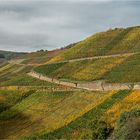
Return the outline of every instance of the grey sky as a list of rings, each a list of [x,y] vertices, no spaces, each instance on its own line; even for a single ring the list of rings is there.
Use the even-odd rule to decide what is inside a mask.
[[[0,50],[27,51],[33,51],[41,49],[46,49],[51,50],[55,48],[59,48],[64,46],[70,43],[76,42],[83,39],[88,36],[93,34],[93,33],[105,30],[109,28],[116,27],[123,27],[140,25],[140,1],[128,0],[130,1],[124,0],[64,0],[31,0],[0,0]]]

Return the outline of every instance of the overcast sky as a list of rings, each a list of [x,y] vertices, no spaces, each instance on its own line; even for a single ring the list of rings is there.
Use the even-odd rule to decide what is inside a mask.
[[[69,44],[70,43],[79,41],[95,33],[100,31],[104,31],[110,28],[117,27],[124,27],[140,25],[140,1],[130,0],[0,0],[0,50],[25,51],[33,51],[43,49],[51,50],[55,48],[59,48]]]

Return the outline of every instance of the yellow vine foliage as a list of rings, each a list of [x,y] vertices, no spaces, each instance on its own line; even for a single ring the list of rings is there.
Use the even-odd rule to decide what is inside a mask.
[[[0,95],[0,103],[5,101],[7,99],[5,97]]]
[[[31,117],[33,121],[39,120],[41,117],[42,121],[42,123],[40,123],[39,127],[38,125],[35,131],[39,134],[43,134],[45,132],[49,132],[64,126],[68,124],[76,119],[89,111],[95,107],[109,97],[116,93],[116,91],[111,91],[107,93],[99,93],[89,92],[91,93],[85,92],[76,92],[71,96],[69,96],[62,101],[58,98],[49,99],[49,98],[41,96],[34,100],[43,99],[41,98],[46,98],[46,100],[43,101],[45,102],[37,103],[36,103],[28,108],[28,109],[23,112],[24,114],[29,116]],[[26,135],[30,135],[30,127],[28,131],[27,129]],[[48,124],[46,125],[44,127],[44,124]]]
[[[95,61],[91,61],[91,63],[89,60],[90,63],[84,67],[85,68],[81,70],[77,72],[77,71],[74,73],[73,73],[72,77],[78,80],[90,80],[97,79],[104,75],[105,73],[109,71],[114,67],[119,64],[120,64],[128,58],[126,57],[119,57],[115,58],[111,58],[99,59],[94,62]]]
[[[90,104],[84,107],[84,109],[81,109],[80,113],[78,110],[78,113],[75,113],[70,115],[65,118],[64,116],[63,121],[63,125],[66,125],[73,121],[77,118],[81,116],[95,107],[101,103],[107,98],[111,96],[117,92],[113,91],[110,92],[106,95],[104,97],[96,98],[96,99],[95,103],[94,101]],[[60,126],[60,123],[59,126],[57,128],[61,127]]]
[[[121,113],[134,109],[136,109],[140,108],[140,90],[135,90],[133,91],[132,92],[132,93],[126,97],[120,102],[113,105],[112,108],[111,108],[106,112],[105,116],[106,120],[110,123],[112,127],[114,127],[117,119],[120,117]]]

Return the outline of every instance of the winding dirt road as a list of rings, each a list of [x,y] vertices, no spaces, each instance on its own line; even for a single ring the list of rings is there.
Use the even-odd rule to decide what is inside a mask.
[[[118,90],[123,90],[128,89],[128,90],[132,88],[135,89],[140,89],[140,83],[107,83],[104,81],[100,80],[91,82],[79,83],[67,82],[61,81],[57,79],[51,78],[48,77],[33,71],[29,73],[28,74],[28,75],[38,79],[41,80],[49,82],[56,84],[57,84],[70,87],[86,90],[95,91],[103,91]]]
[[[69,60],[58,62],[53,62],[55,63],[52,62],[51,64],[55,64],[67,62],[75,62],[85,60],[92,60],[97,59],[110,58],[120,57],[124,57],[127,56],[125,57],[130,56],[137,54],[139,54],[139,52],[137,53],[129,53],[117,54],[111,55],[97,56],[89,57],[74,59]]]
[[[28,74],[28,75],[38,79],[41,80],[42,80],[53,83],[61,85],[75,88],[87,90],[103,91],[116,90],[120,90],[129,89],[133,87],[135,89],[140,89],[140,83],[134,83],[136,84],[132,83],[107,83],[104,81],[102,81],[98,80],[100,81],[87,82],[80,84],[82,83],[72,82],[68,82],[60,81],[60,80],[48,77],[36,72],[32,71]],[[128,53],[118,54],[102,56],[98,56],[82,58],[69,60],[65,61],[58,62],[52,63],[55,64],[66,62],[73,62],[85,60],[91,60],[98,59],[119,57],[131,56],[137,54],[139,54],[139,52],[137,53]],[[34,66],[44,65],[42,64],[22,64],[23,60],[22,60],[18,59],[20,60],[15,60],[9,61],[9,63],[27,66],[31,65],[31,66],[35,65]],[[46,62],[45,64],[47,64]]]

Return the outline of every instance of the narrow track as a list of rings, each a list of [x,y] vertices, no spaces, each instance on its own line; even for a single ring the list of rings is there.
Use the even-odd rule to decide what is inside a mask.
[[[74,59],[63,61],[51,63],[50,64],[55,64],[67,62],[75,62],[85,60],[91,60],[98,59],[109,58],[120,57],[131,56],[137,54],[139,54],[139,52],[135,53],[126,53],[118,54],[110,55],[98,56],[88,57],[82,58]],[[24,65],[29,66],[37,66],[42,65],[49,64],[48,62],[40,64],[25,64],[21,63],[26,59],[17,59],[13,60],[7,61],[12,64],[16,64],[24,66]]]
[[[51,64],[55,64],[67,62],[75,62],[85,60],[92,60],[97,59],[110,58],[120,57],[131,56],[137,54],[139,54],[139,52],[135,53],[127,53],[117,54],[111,55],[97,56],[89,57],[74,59],[69,60],[58,62],[53,62],[55,63],[52,62]]]
[[[28,73],[28,75],[38,79],[41,80],[57,84],[74,88],[79,89],[89,90],[102,91],[117,90],[121,90],[128,89],[132,88],[132,84],[134,89],[140,89],[140,83],[111,83],[107,83],[104,81],[99,81],[87,82],[80,84],[82,83],[74,82],[67,82],[61,81],[57,79],[48,77],[36,72],[32,71]],[[82,58],[69,60],[59,62],[51,63],[52,64],[56,64],[66,62],[74,62],[86,60],[102,59],[106,58],[123,57],[132,56],[136,54],[139,54],[139,52],[137,53],[130,53],[116,54],[112,55],[98,56]],[[12,60],[8,62],[12,64],[17,64],[23,66],[35,66],[44,65],[42,64],[22,64],[23,60],[24,59],[19,60],[17,59],[16,61]],[[43,64],[47,64],[49,63],[45,63]]]
[[[43,75],[33,71],[29,73],[28,74],[28,75],[38,79],[41,80],[57,84],[61,85],[75,88],[80,89],[94,91],[103,91],[118,90],[123,90],[128,89],[128,90],[132,88],[135,89],[140,89],[140,83],[107,83],[104,81],[102,81],[98,80],[100,81],[86,82],[81,84],[81,83],[64,82],[57,79],[51,78]]]

